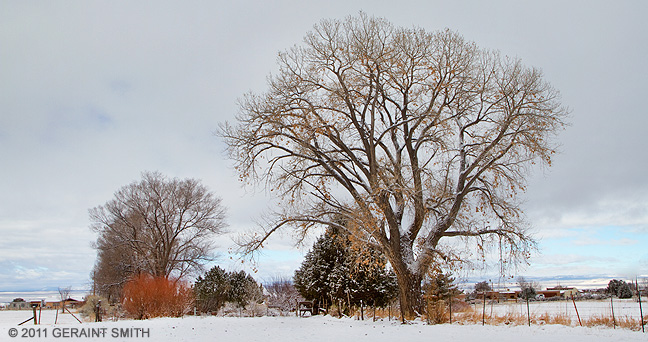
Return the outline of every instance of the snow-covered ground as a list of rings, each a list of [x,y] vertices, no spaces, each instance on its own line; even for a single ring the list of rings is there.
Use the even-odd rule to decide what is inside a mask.
[[[611,304],[610,300],[599,300],[577,301],[575,303],[578,310],[578,315],[583,319],[598,316],[603,316],[612,317],[612,305],[614,306],[614,313],[616,317],[624,317],[633,318],[639,320],[640,316],[640,311],[638,302],[634,299],[624,299],[620,300],[615,298]],[[529,309],[531,315],[538,316],[547,313],[551,315],[565,315],[575,320],[577,316],[573,301],[567,300],[561,301],[544,301],[530,302]],[[491,303],[486,305],[486,315],[494,315],[517,314],[527,316],[526,302],[507,302],[492,305]],[[648,315],[648,303],[642,301],[643,312],[644,316]],[[471,305],[475,311],[481,313],[483,309],[482,304]]]
[[[426,325],[420,322],[402,326],[399,322],[385,320],[376,322],[369,320],[362,321],[319,316],[306,318],[287,317],[233,318],[208,316],[204,317],[162,318],[143,321],[123,320],[116,322],[90,323],[86,322],[81,324],[68,314],[59,315],[59,323],[54,326],[55,311],[42,311],[41,325],[35,326],[30,322],[20,326],[16,325],[30,316],[29,311],[0,311],[0,341],[21,340],[57,341],[61,340],[102,341],[119,341],[146,340],[166,342],[189,341],[260,341],[265,342],[282,341],[350,341],[354,342],[367,341],[375,342],[416,341],[496,341],[500,342],[539,341],[560,341],[581,342],[604,341],[648,341],[648,334],[621,329],[568,327],[559,325],[527,326],[493,326],[444,324],[438,325]],[[12,339],[10,335],[12,328],[17,330],[18,336]],[[22,338],[23,334],[31,334],[35,337]]]

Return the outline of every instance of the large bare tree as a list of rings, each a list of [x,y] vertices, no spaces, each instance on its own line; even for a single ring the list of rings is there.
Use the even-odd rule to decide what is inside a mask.
[[[398,278],[402,308],[407,317],[413,317],[420,306],[421,279],[432,263],[467,258],[467,253],[488,251],[489,241],[500,247],[505,261],[525,260],[534,242],[528,233],[517,195],[525,188],[525,178],[532,163],[550,164],[555,135],[563,129],[567,111],[560,103],[559,93],[544,80],[540,70],[524,66],[520,60],[501,56],[499,52],[482,49],[451,30],[436,32],[395,27],[385,20],[362,14],[342,20],[324,20],[305,36],[304,43],[278,55],[279,72],[268,80],[268,91],[261,94],[247,94],[241,101],[236,124],[224,124],[220,131],[228,145],[229,154],[242,178],[263,183],[281,196],[280,209],[271,224],[241,242],[244,252],[252,252],[262,247],[269,236],[284,226],[293,226],[300,235],[317,225],[334,225],[339,214],[346,216],[348,224],[339,227],[348,230],[357,238],[380,249],[388,258]]]
[[[125,277],[133,274],[146,273],[157,276],[174,276],[181,277],[192,271],[200,268],[202,263],[208,260],[212,254],[213,236],[222,232],[225,226],[225,210],[218,198],[196,179],[169,179],[157,172],[144,172],[141,180],[125,186],[116,192],[114,198],[103,205],[90,210],[91,228],[99,234],[96,246],[98,250],[98,259],[92,277],[105,287],[105,291],[112,287],[121,288]]]

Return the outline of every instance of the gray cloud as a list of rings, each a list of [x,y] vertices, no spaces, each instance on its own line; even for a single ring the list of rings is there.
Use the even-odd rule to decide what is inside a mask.
[[[320,5],[302,1],[206,3],[161,1],[157,2],[3,2],[0,6],[0,141],[0,234],[9,237],[1,245],[2,274],[15,275],[0,282],[0,290],[24,283],[25,279],[53,286],[84,285],[94,259],[86,210],[109,200],[116,189],[138,178],[143,170],[158,170],[171,176],[199,178],[224,199],[229,212],[232,234],[253,227],[255,218],[267,209],[268,197],[261,191],[242,190],[222,153],[223,145],[212,133],[220,122],[234,118],[237,97],[250,90],[263,92],[266,76],[275,70],[276,53],[300,42],[306,31],[322,18],[340,18],[363,10],[372,15],[383,16],[400,26],[419,26],[432,30],[450,27],[484,47],[499,49],[505,54],[519,57],[527,64],[542,68],[548,81],[562,91],[564,103],[572,109],[571,126],[558,137],[562,151],[547,172],[538,171],[531,177],[525,207],[540,236],[570,235],[563,229],[575,226],[621,225],[647,233],[648,184],[643,174],[648,167],[648,155],[643,150],[643,138],[648,116],[641,112],[645,85],[648,26],[643,17],[648,5],[641,2],[572,2],[548,1],[537,3],[502,1],[497,4],[478,2],[362,2],[355,4],[340,1]],[[290,237],[287,233],[275,248],[288,248]],[[228,239],[219,239],[222,252],[229,248]],[[54,256],[59,262],[51,265],[44,260]]]

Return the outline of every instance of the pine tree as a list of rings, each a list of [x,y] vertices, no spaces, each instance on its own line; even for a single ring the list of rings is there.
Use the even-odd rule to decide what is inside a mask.
[[[229,289],[228,294],[227,292],[228,301],[233,303],[240,308],[244,308],[249,304],[261,301],[263,292],[261,286],[256,282],[252,276],[243,271],[235,272],[228,273]]]
[[[202,312],[217,312],[228,302],[234,303],[238,308],[244,308],[249,304],[262,301],[263,291],[262,286],[257,283],[252,276],[243,271],[235,272],[226,272],[218,266],[215,266],[203,276],[198,277],[194,286],[197,307]]]
[[[613,279],[609,283],[607,288],[607,292],[611,294],[616,296],[621,299],[632,298],[632,290],[628,284],[625,281]]]
[[[492,290],[490,285],[489,285],[487,281],[483,281],[475,284],[475,292],[485,292],[490,291]]]
[[[304,298],[310,300],[315,299],[319,300],[333,296],[333,288],[339,289],[342,286],[336,278],[339,272],[334,272],[336,265],[340,265],[344,256],[341,252],[343,248],[331,230],[327,230],[325,234],[318,239],[314,244],[312,249],[306,256],[299,269],[295,271],[294,280],[294,286]]]
[[[387,269],[386,260],[378,251],[355,244],[349,234],[339,228],[329,227],[323,236],[318,239],[300,267],[295,273],[294,280],[295,287],[305,299],[321,301],[322,299],[354,305],[358,305],[361,301],[371,305],[384,306],[396,296],[398,287],[394,273]]]
[[[442,323],[447,320],[446,313],[446,309],[451,303],[452,299],[460,293],[460,291],[455,283],[455,278],[439,270],[433,270],[429,275],[429,280],[423,285],[424,294],[424,298],[426,302],[427,320],[429,324],[435,324]]]
[[[517,280],[519,286],[521,290],[520,294],[520,298],[527,300],[534,299],[537,294],[537,288],[539,288],[539,284],[536,282],[528,280],[524,276],[519,276]]]
[[[629,284],[622,280],[622,284],[618,287],[617,292],[617,297],[621,299],[623,299],[632,298],[633,294],[632,290]]]
[[[436,271],[431,274],[430,279],[424,287],[426,296],[431,300],[447,300],[451,298],[460,294],[460,291],[455,283],[455,278],[446,273],[440,271]]]
[[[357,248],[361,245],[351,242],[349,247],[350,257],[346,259],[351,273],[352,288],[355,290],[355,301],[361,300],[365,303],[376,306],[383,307],[387,305],[397,295],[398,287],[395,275],[392,271],[387,269],[386,265],[387,261],[378,251],[372,248]]]
[[[197,308],[202,312],[218,312],[224,305],[228,298],[229,289],[230,285],[228,277],[226,273],[222,268],[215,266],[206,273],[204,277],[200,276],[197,279],[194,286],[194,291],[196,299]]]

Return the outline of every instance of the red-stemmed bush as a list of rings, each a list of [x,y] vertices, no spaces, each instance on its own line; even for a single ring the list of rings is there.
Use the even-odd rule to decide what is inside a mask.
[[[194,301],[193,292],[188,284],[182,280],[146,274],[141,274],[133,277],[124,287],[122,302],[124,311],[130,316],[136,319],[146,319],[156,317],[179,317],[189,312]]]

